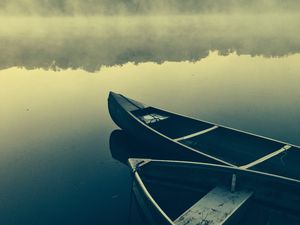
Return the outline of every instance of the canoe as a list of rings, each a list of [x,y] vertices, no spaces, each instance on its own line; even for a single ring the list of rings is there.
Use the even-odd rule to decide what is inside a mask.
[[[108,98],[108,107],[110,115],[114,122],[121,128],[125,130],[133,136],[153,146],[153,150],[160,154],[165,159],[195,161],[232,166],[260,171],[294,179],[300,179],[300,147],[298,146],[242,131],[236,129],[189,117],[178,114],[146,105],[137,101],[111,91]]]
[[[132,158],[128,160],[134,176],[134,181],[133,190],[137,200],[147,219],[148,223],[152,224],[171,225],[195,225],[199,224],[214,225],[218,224],[235,225],[246,225],[254,224],[259,225],[300,224],[300,181],[261,172],[220,165],[196,162],[190,162],[163,160],[156,160]],[[156,187],[160,188],[160,192],[165,188],[165,194],[159,195]],[[171,194],[174,189],[180,190],[180,194]]]

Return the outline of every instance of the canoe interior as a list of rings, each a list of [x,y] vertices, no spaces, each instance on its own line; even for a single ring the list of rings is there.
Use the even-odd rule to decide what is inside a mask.
[[[169,215],[171,219],[174,219],[217,186],[226,186],[230,187],[233,171],[237,176],[237,190],[250,190],[255,193],[251,198],[249,205],[247,205],[247,212],[241,219],[242,222],[237,224],[263,224],[267,225],[288,224],[300,224],[300,210],[299,206],[300,202],[300,198],[299,183],[295,183],[264,175],[259,175],[239,170],[229,169],[225,169],[221,167],[211,167],[195,165],[183,165],[179,163],[173,163],[151,162],[139,168],[138,172],[149,192],[165,212]]]
[[[192,225],[207,224],[216,225],[225,224],[229,224],[234,225],[245,213],[245,212],[253,194],[254,193],[248,190],[244,190],[232,191],[226,187],[217,186],[210,191],[203,197],[189,208],[181,215],[174,221],[176,225],[184,225],[188,224]]]
[[[263,171],[267,173],[275,174],[286,177],[291,177],[291,178],[300,180],[300,164],[299,166],[300,153],[299,149],[295,147],[293,147],[288,150],[277,155],[268,160],[250,168],[250,169],[259,171]]]
[[[283,144],[277,142],[238,132],[225,128],[219,127],[219,128],[207,133],[180,142],[184,144],[212,155],[223,160],[239,166],[245,165],[277,150],[284,146]]]
[[[128,98],[122,95],[111,92],[109,96],[109,110],[114,121],[122,128],[129,131],[133,135],[137,136],[145,141],[155,144],[156,148],[165,147],[158,152],[165,158],[167,157],[188,160],[218,163],[223,164],[229,164],[260,171],[270,173],[295,179],[300,179],[300,147],[267,138],[262,137],[211,123],[183,116],[159,109],[153,107],[149,107],[144,104]],[[220,160],[219,162],[203,155],[197,153],[204,153]],[[173,142],[166,139],[162,135],[166,136],[174,141]],[[143,124],[135,123],[137,119]],[[153,128],[157,133],[151,132]],[[172,150],[176,148],[181,151]]]
[[[150,127],[162,134],[168,137],[173,139],[177,138],[197,132],[201,130],[204,130],[212,126],[211,125],[211,124],[200,121],[195,120],[188,118],[183,117],[176,115],[160,110],[150,107],[149,107],[142,109],[133,111],[132,113],[139,119],[143,122],[143,116],[148,115],[160,115],[167,118],[160,121],[156,121],[154,116],[153,121],[155,122],[147,124]]]
[[[200,199],[206,195],[209,190],[203,189],[195,189],[187,187],[174,185],[170,182],[166,182],[155,180],[145,180],[145,185],[153,197],[164,211],[165,211],[172,220],[174,220]],[[261,204],[253,200],[247,205],[246,212],[239,220],[235,225],[281,225],[285,224],[294,225],[300,225],[300,218],[294,213],[286,213],[279,210],[273,209],[267,205]],[[148,217],[156,216],[153,212],[145,211],[150,209],[145,209],[145,206],[141,206],[144,213],[149,213]],[[154,221],[160,221],[161,218],[157,218],[157,214],[156,218],[152,218],[147,220]],[[158,222],[153,222],[149,224],[162,224],[164,223]],[[139,198],[142,198],[140,192],[139,194]]]
[[[176,139],[183,137],[188,137],[177,141],[181,143],[181,144],[212,156],[234,165],[239,166],[244,166],[249,164],[249,168],[288,177],[295,179],[300,179],[299,165],[300,155],[300,149],[294,146],[290,146],[284,143],[270,139],[242,132],[210,123],[178,115],[151,107],[147,107],[142,109],[134,110],[131,113],[138,119],[148,126],[160,133],[176,141]],[[250,166],[252,163],[264,157],[279,151],[286,146],[290,148],[277,155],[275,155],[260,162],[255,165]],[[143,117],[154,115],[151,123],[149,119],[145,122]],[[195,136],[191,135],[206,130],[208,131]]]

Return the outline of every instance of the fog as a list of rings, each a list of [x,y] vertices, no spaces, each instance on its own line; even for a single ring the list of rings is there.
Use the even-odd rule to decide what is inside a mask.
[[[222,56],[234,52],[253,56],[258,55],[268,57],[279,57],[299,52],[300,48],[299,40],[300,34],[300,4],[298,0],[254,0],[250,1],[234,0],[151,0],[11,0],[0,0],[0,69],[12,67],[24,67],[28,69],[40,68],[57,70],[70,68],[75,69],[79,68],[92,72],[98,70],[103,66],[123,65],[128,62],[140,63],[149,61],[159,63],[167,61],[197,61],[208,55],[210,51],[218,51]]]
[[[214,0],[216,1],[208,0],[140,0],[50,0],[1,0],[0,4],[1,14],[18,15],[74,15],[78,14],[83,15],[100,15],[107,14],[111,15],[118,14],[125,14],[129,15],[136,14],[173,14],[184,13],[188,14],[212,12],[220,12],[247,11],[256,12],[293,11],[298,12],[300,8],[299,0]]]
[[[143,62],[152,62],[161,63],[167,61],[196,61],[208,55],[210,51],[218,51],[222,56],[232,52],[239,54],[255,56],[259,55],[267,57],[279,57],[300,52],[300,15],[294,13],[290,14],[286,13],[243,14],[239,13],[226,14],[218,13],[212,13],[204,15],[140,16],[106,16],[46,17],[34,16],[16,17],[2,17],[0,24],[0,69],[12,67],[24,67],[28,69],[40,68],[57,70],[55,69],[79,68],[92,72],[98,70],[103,66],[121,65],[130,62],[138,63]]]

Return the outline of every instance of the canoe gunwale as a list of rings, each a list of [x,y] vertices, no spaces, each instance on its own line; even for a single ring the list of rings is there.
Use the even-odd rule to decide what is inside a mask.
[[[226,129],[230,131],[236,132],[258,138],[270,141],[274,143],[280,144],[284,147],[285,146],[290,146],[289,149],[291,148],[295,151],[300,150],[300,146],[294,145],[286,142],[280,141],[274,139],[244,131],[218,124],[209,122],[210,121],[201,120],[188,116],[169,111],[151,106],[147,106],[142,103],[140,104],[145,106],[141,108],[131,111],[125,109],[120,102],[116,99],[116,95],[118,95],[125,99],[128,99],[131,104],[132,102],[128,98],[120,94],[114,94],[115,95],[110,95],[114,100],[114,104],[118,104],[118,107],[122,109],[124,113],[140,125],[145,129],[149,130],[157,136],[161,138],[166,140],[171,144],[179,146],[179,151],[187,150],[194,153],[198,154],[201,156],[214,161],[214,162],[218,162],[221,164],[243,169],[251,169],[251,167],[256,166],[269,160],[276,156],[277,154],[271,157],[267,157],[267,159],[260,162],[259,161],[267,156],[272,154],[278,151],[278,149],[257,159],[243,165],[237,165],[230,163],[227,161],[203,152],[200,148],[196,149],[180,142],[163,134],[153,128],[141,120],[139,119],[138,115],[135,115],[136,112],[150,108],[159,112],[165,113],[171,115],[206,123],[214,127],[222,128]],[[297,179],[291,178],[287,176],[273,174],[273,175],[279,177],[291,180],[299,180]],[[272,173],[261,172],[267,174],[272,174]],[[254,163],[258,161],[260,163]]]
[[[179,142],[178,142],[171,138],[157,131],[146,124],[137,118],[134,114],[129,111],[126,111],[128,114],[129,115],[133,118],[139,123],[156,134],[166,139],[183,147],[196,153],[201,155],[219,162],[226,165],[234,167],[239,167],[235,165],[227,162],[218,158],[212,156],[200,151],[183,144]]]
[[[165,112],[168,114],[173,114],[173,115],[185,118],[190,119],[197,121],[202,122],[209,124],[213,126],[216,126],[220,128],[223,128],[241,133],[253,136],[264,139],[268,140],[285,145],[288,145],[292,147],[297,148],[300,150],[300,146],[283,141],[280,141],[273,138],[268,137],[261,135],[255,134],[251,132],[245,131],[235,128],[230,127],[228,126],[215,123],[205,120],[196,118],[191,116],[186,115],[171,111],[156,107],[151,106],[147,106],[144,108],[152,108],[159,111]],[[118,94],[124,98],[129,99],[125,96],[120,94]],[[142,109],[141,108],[137,110],[134,111],[138,111]],[[130,112],[130,113],[132,112],[128,111],[126,112]],[[132,116],[136,117],[135,115]],[[130,100],[129,101],[130,103]]]
[[[204,120],[201,119],[201,120],[194,117],[189,116],[181,114],[155,107],[152,107],[152,108],[172,114],[176,115],[177,116],[183,117],[194,120],[210,124],[214,126],[218,126],[219,128],[223,128],[241,133],[249,135],[260,138],[278,143],[285,145],[288,145],[292,147],[297,148],[300,150],[300,146],[292,144],[287,142],[281,141],[268,137],[261,135],[256,134],[246,131],[241,130],[223,125]]]
[[[262,180],[267,183],[271,182],[271,184],[279,184],[280,186],[276,188],[276,191],[280,191],[282,189],[279,187],[285,187],[292,188],[294,191],[299,189],[300,185],[300,181],[298,180],[287,179],[271,174],[245,169],[236,168],[228,166],[215,164],[196,162],[185,161],[167,160],[150,159],[140,158],[129,158],[128,161],[131,168],[134,174],[135,174],[135,178],[143,193],[153,206],[164,218],[169,217],[160,207],[150,194],[145,186],[141,177],[139,173],[143,174],[143,167],[150,165],[150,174],[152,169],[151,166],[153,166],[162,169],[165,166],[168,172],[167,168],[186,169],[194,168],[193,165],[195,165],[197,169],[207,171],[218,174],[223,171],[227,174],[235,174],[239,176],[244,176],[250,178],[252,183],[256,183],[257,177],[259,181]],[[258,197],[259,199],[254,200],[255,202],[265,201],[258,196],[262,194],[261,192],[257,197],[255,189],[253,190],[249,187],[253,186],[249,183],[250,184],[242,187],[246,189],[239,189],[243,190],[253,191],[254,198]],[[288,210],[291,208],[285,208],[285,202],[282,206],[280,202],[280,205],[275,205],[276,210]],[[299,209],[295,211],[288,211],[293,215],[298,215]],[[268,202],[262,202],[258,204],[261,204],[267,206]],[[170,219],[170,224],[175,225],[176,223]],[[259,186],[258,193],[261,188],[264,189],[264,186]],[[133,161],[138,162],[135,164],[130,162]],[[143,164],[146,159],[147,163]],[[291,205],[295,206],[295,202]],[[146,171],[149,169],[145,167]],[[161,164],[155,164],[157,163],[163,163]],[[264,185],[261,182],[260,185]],[[137,163],[140,161],[142,163]],[[191,165],[193,167],[188,167]],[[300,196],[297,194],[298,198]],[[153,165],[149,164],[154,163]],[[137,168],[134,166],[137,165]],[[164,176],[160,177],[163,178]],[[182,167],[180,165],[181,163]]]
[[[131,166],[132,172],[134,175],[135,179],[142,191],[144,196],[150,201],[156,210],[164,219],[168,224],[172,225],[176,225],[170,218],[161,208],[151,195],[148,190],[145,186],[144,183],[141,178],[138,172],[138,169],[133,167],[136,167],[132,165],[130,161],[132,159],[128,159],[129,165]],[[138,165],[137,165],[138,167],[140,166]],[[141,167],[143,166],[142,164]],[[150,161],[151,163],[151,160]]]
[[[147,160],[147,164],[152,162],[165,163],[175,163],[181,165],[179,164],[185,165],[183,164],[195,165],[199,165],[204,167],[207,166],[214,168],[223,169],[230,169],[230,170],[243,172],[255,175],[269,177],[269,178],[273,178],[280,181],[284,182],[288,182],[292,184],[299,185],[300,185],[300,180],[295,179],[278,175],[270,173],[263,172],[255,170],[241,168],[239,167],[233,167],[225,165],[216,164],[190,161],[172,160],[168,160],[152,159],[136,158],[137,161],[137,159],[142,160]],[[134,159],[132,158],[128,159],[130,160]],[[143,166],[142,164],[141,168]]]

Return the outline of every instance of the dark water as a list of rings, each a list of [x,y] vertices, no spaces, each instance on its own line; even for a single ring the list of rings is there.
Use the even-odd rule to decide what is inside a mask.
[[[110,90],[116,91],[148,104],[213,122],[300,145],[300,104],[300,75],[299,34],[297,30],[298,16],[285,14],[281,17],[273,15],[273,26],[266,15],[261,15],[253,22],[254,15],[247,15],[242,23],[237,19],[240,15],[230,16],[230,21],[224,19],[224,15],[207,17],[197,18],[177,18],[175,23],[170,20],[153,17],[142,20],[126,19],[88,20],[64,19],[64,23],[56,23],[60,18],[46,20],[30,18],[33,29],[31,33],[29,27],[24,27],[22,19],[10,18],[12,25],[1,27],[1,51],[8,54],[1,54],[0,91],[0,224],[14,225],[69,224],[144,224],[131,193],[132,177],[125,163],[128,156],[136,156],[136,150],[142,147],[147,155],[147,146],[140,147],[117,128],[110,118],[107,109],[107,97]],[[243,33],[235,32],[246,27]],[[218,54],[209,50],[220,50]],[[194,32],[189,33],[191,26]],[[141,63],[136,65],[128,62]]]

